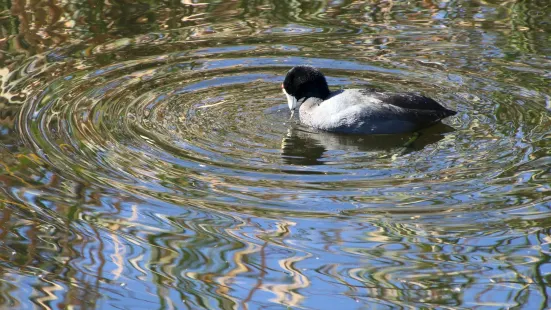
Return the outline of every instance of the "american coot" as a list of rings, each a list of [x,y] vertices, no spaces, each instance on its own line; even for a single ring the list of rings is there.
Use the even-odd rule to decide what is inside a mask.
[[[283,91],[287,97],[289,107],[293,114],[298,108],[300,121],[306,125],[319,130],[334,132],[369,134],[389,134],[413,132],[436,123],[449,116],[456,115],[455,111],[445,108],[434,100],[414,93],[392,93],[366,89],[358,89],[340,90],[331,92],[324,76],[319,70],[309,66],[296,66],[288,72],[282,85]]]

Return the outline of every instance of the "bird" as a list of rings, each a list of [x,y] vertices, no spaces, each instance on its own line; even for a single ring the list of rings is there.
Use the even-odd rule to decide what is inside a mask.
[[[301,123],[316,130],[329,132],[363,134],[393,134],[415,132],[439,122],[443,119],[456,114],[457,112],[447,108],[430,98],[412,92],[387,92],[370,89],[351,89],[330,91],[325,77],[321,71],[311,66],[300,65],[294,67],[288,71],[281,87],[287,99],[292,118],[297,109]]]

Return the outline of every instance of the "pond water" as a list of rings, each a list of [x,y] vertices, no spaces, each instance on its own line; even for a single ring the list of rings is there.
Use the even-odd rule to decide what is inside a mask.
[[[542,309],[551,307],[551,6],[548,0],[502,1],[435,0],[419,1],[358,1],[236,0],[128,1],[0,0],[0,308],[233,309],[509,308]],[[331,89],[362,87],[422,93],[459,112],[442,124],[423,131],[411,146],[403,147],[412,135],[362,136],[316,133],[291,119],[280,85],[287,70],[302,63],[317,66],[327,75]]]

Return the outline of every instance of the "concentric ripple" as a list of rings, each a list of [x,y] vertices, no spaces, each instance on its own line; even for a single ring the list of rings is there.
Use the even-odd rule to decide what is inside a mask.
[[[519,137],[536,141],[544,138],[549,120],[546,110],[536,105],[528,109],[538,120],[529,128],[530,124],[506,123],[527,113],[513,101],[545,97],[537,91],[501,85],[494,80],[459,72],[451,74],[400,63],[374,65],[351,61],[297,57],[302,47],[281,45],[265,46],[248,45],[189,50],[185,53],[148,56],[98,68],[77,70],[43,86],[22,109],[20,131],[25,140],[54,167],[63,172],[101,185],[172,202],[209,201],[294,211],[336,212],[366,207],[376,212],[403,207],[436,211],[447,209],[451,203],[456,211],[486,202],[484,193],[510,192],[510,186],[500,186],[498,179],[534,152],[533,146],[519,144]],[[305,63],[319,67],[326,71],[331,87],[371,87],[422,92],[459,111],[459,116],[449,120],[448,125],[431,128],[410,148],[402,147],[412,136],[368,137],[316,133],[291,120],[278,86],[289,67]],[[495,104],[495,97],[505,89],[509,89],[505,103]],[[265,57],[280,51],[295,51],[286,56]],[[235,57],[245,52],[247,57]],[[494,109],[502,109],[506,116]]]

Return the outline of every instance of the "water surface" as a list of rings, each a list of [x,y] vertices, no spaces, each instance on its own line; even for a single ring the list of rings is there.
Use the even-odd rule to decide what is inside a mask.
[[[551,5],[546,1],[201,1],[56,1],[0,1],[0,294],[1,308],[232,309],[276,309],[453,308],[508,308],[543,309],[551,307],[550,215],[551,203]],[[280,85],[287,70],[298,64],[311,64],[326,73],[331,89],[362,87],[422,93],[459,112],[440,125],[425,130],[410,147],[402,147],[412,135],[363,136],[316,133],[291,119]]]

